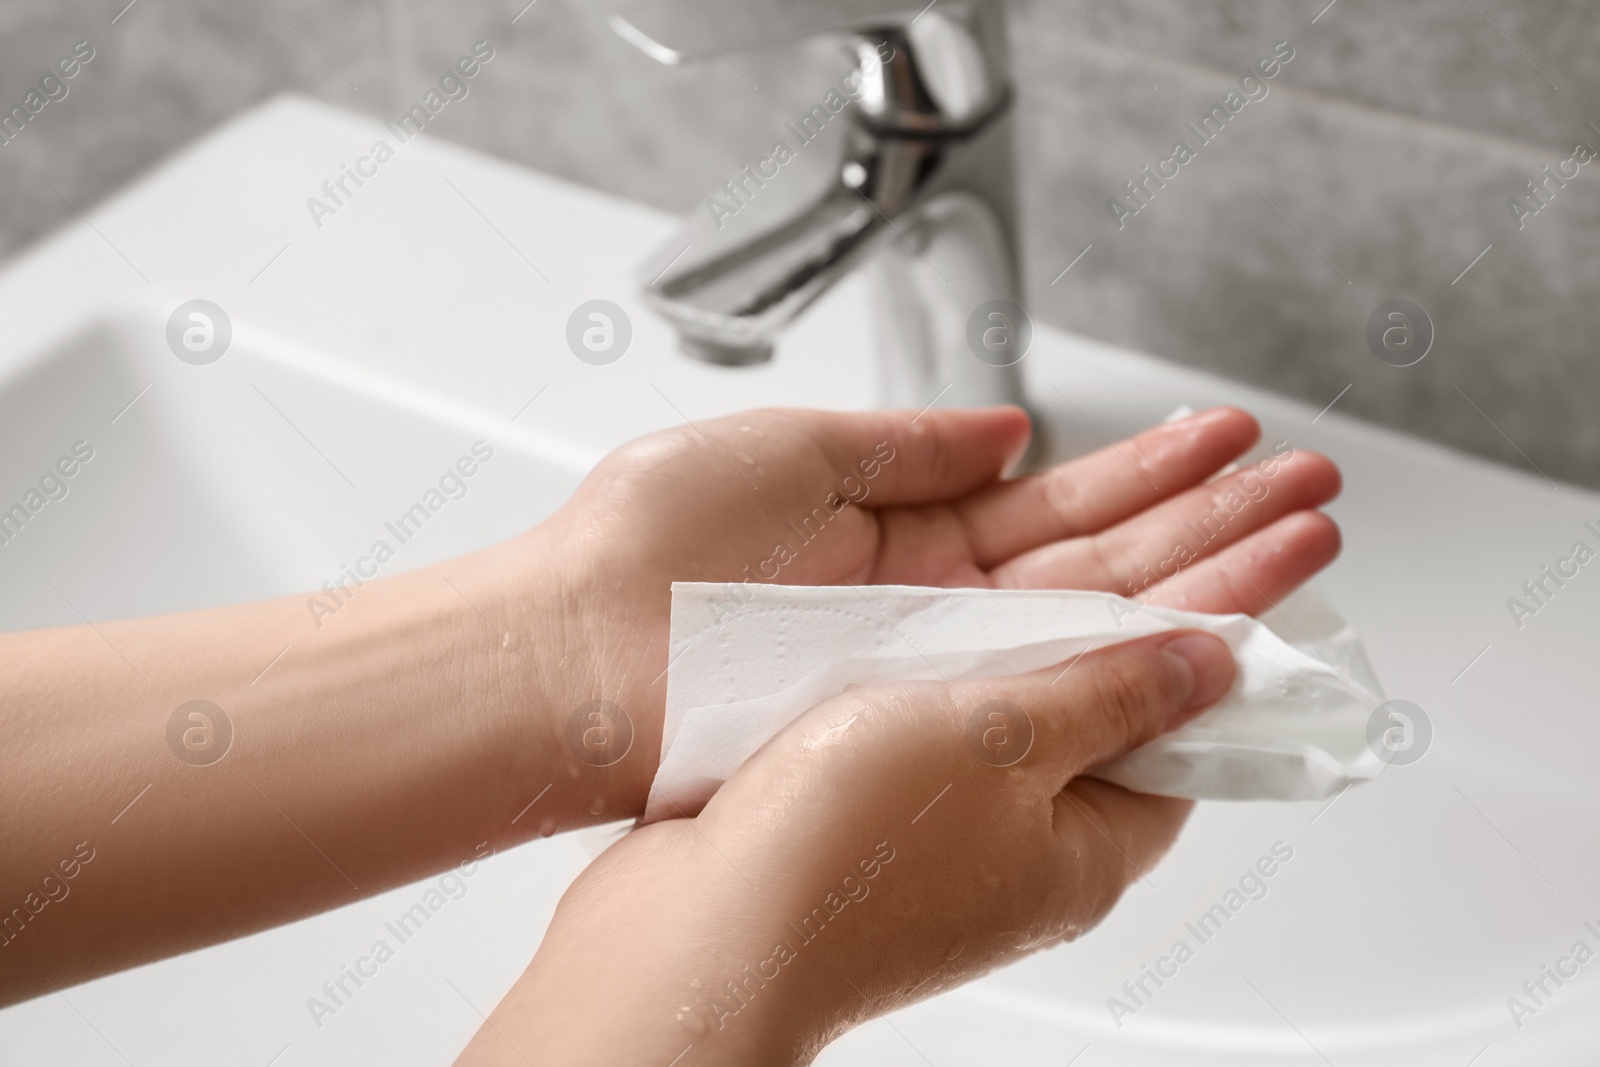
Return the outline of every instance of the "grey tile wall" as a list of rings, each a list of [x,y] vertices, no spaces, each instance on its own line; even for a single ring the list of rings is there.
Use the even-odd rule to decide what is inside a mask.
[[[1600,136],[1575,117],[1554,120],[1539,109],[1581,92],[1581,81],[1542,56],[1540,66],[1568,83],[1558,94],[1467,2],[1452,34],[1436,32],[1441,3],[1410,4],[1407,20],[1435,8],[1429,31],[1410,27],[1414,65],[1437,67],[1434,84],[1449,84],[1456,68],[1470,65],[1483,84],[1431,98],[1375,88],[1369,61],[1348,95],[1332,91],[1338,53],[1362,53],[1338,27],[1365,18],[1402,30],[1391,9],[1342,0],[1311,26],[1326,0],[1295,20],[1288,4],[1178,5],[1099,3],[1065,20],[1026,9],[1017,72],[1025,87],[1023,165],[1035,309],[1077,329],[1294,394],[1321,407],[1350,386],[1337,409],[1574,482],[1600,485],[1600,366],[1593,337],[1600,311],[1588,297],[1600,282],[1600,163],[1585,168],[1519,231],[1506,200],[1583,138],[1600,149]],[[1400,370],[1377,361],[1365,343],[1365,322],[1379,303],[1405,297],[1427,309],[1437,330],[1433,349],[1421,363]],[[1286,39],[1295,53],[1260,101],[1249,102],[1208,145],[1184,128],[1224,98],[1241,71]],[[1197,156],[1119,228],[1106,202],[1182,138]],[[1156,31],[1127,12],[1156,8],[1187,12],[1182,25]],[[1090,242],[1094,249],[1056,286],[1048,280]],[[1515,140],[1489,125],[1519,123],[1539,139]],[[1490,59],[1502,47],[1530,78]],[[1490,121],[1468,128],[1478,103]],[[1521,112],[1505,101],[1521,94]]]
[[[1580,0],[1335,0],[1014,0],[1028,302],[1038,318],[1287,393],[1339,410],[1563,480],[1600,487],[1600,365],[1593,340],[1600,313],[1600,162],[1585,167],[1519,229],[1506,200],[1583,140],[1599,148],[1600,8]],[[288,89],[388,118],[410,103],[472,42],[487,37],[498,53],[464,106],[450,108],[428,131],[547,171],[677,211],[693,206],[836,74],[834,52],[817,44],[693,68],[659,68],[609,33],[595,10],[575,0],[385,0],[332,4],[290,0],[121,0],[7,0],[0,8],[0,102],[14,102],[77,39],[92,41],[97,58],[0,156],[0,256],[16,251],[86,206],[243,107]],[[1427,359],[1407,369],[1379,363],[1364,342],[1368,315],[1389,298],[1410,298],[1430,312],[1438,334]],[[1241,73],[1283,39],[1295,57],[1209,144],[1201,144],[1183,127],[1222,100]],[[1183,138],[1197,153],[1120,228],[1106,202]],[[1087,245],[1094,246],[1066,277],[1051,281]]]

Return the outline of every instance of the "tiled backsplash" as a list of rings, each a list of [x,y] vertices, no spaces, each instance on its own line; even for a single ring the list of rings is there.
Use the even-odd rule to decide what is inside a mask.
[[[1028,304],[1037,318],[1323,404],[1566,481],[1600,487],[1600,366],[1593,338],[1600,311],[1600,163],[1569,162],[1580,140],[1600,151],[1600,9],[1579,0],[1334,0],[1021,0],[1013,4]],[[15,139],[0,147],[0,254],[12,253],[241,108],[288,89],[392,119],[477,40],[491,41],[496,57],[427,132],[636,199],[681,211],[695,204],[837,74],[835,50],[815,45],[696,68],[660,68],[608,32],[596,11],[576,0],[390,0],[332,5],[293,0],[244,5],[223,0],[10,0],[0,7],[0,102],[12,107],[81,39],[95,55]],[[1437,331],[1427,358],[1409,367],[1386,366],[1368,349],[1368,318],[1394,298],[1421,305]],[[1239,81],[1273,47],[1293,56],[1269,80]]]

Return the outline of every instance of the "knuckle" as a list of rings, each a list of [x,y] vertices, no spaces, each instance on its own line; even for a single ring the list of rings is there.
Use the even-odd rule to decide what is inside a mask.
[[[1094,674],[1095,692],[1101,713],[1114,744],[1130,746],[1139,742],[1149,733],[1164,702],[1166,678],[1146,663],[1126,657],[1119,657],[1104,664]]]
[[[674,427],[648,434],[625,443],[606,455],[597,466],[597,470],[613,475],[656,469],[665,464],[671,464],[692,453],[696,443],[691,430],[686,427]]]
[[[1151,442],[1148,436],[1140,434],[1122,443],[1118,448],[1121,455],[1141,478],[1147,478],[1157,465],[1151,449]]]
[[[1087,900],[1089,913],[1096,924],[1113,910],[1125,892],[1130,883],[1138,878],[1139,874],[1125,858],[1113,854],[1107,861],[1095,865],[1095,872],[1091,877]]]
[[[1059,469],[1040,476],[1041,497],[1062,531],[1076,531],[1080,527],[1079,516],[1084,512],[1083,490],[1077,480],[1066,476],[1067,471]]]
[[[918,423],[909,424],[903,428],[904,442],[907,451],[920,457],[918,464],[926,468],[929,483],[936,486],[945,484],[960,468],[960,458],[950,438],[950,431],[943,419],[929,419]]]
[[[1120,595],[1125,587],[1131,590],[1133,584],[1121,576],[1131,568],[1125,568],[1109,549],[1104,533],[1094,533],[1082,539],[1087,546],[1090,559],[1089,565],[1095,569],[1096,575],[1101,585],[1113,587]]]
[[[905,682],[854,691],[856,703],[863,712],[879,717],[916,737],[943,737],[943,731],[927,729],[932,724],[954,727],[959,721],[957,703],[948,684],[941,682]]]
[[[1092,811],[1095,825],[1087,845],[1101,853],[1103,861],[1093,865],[1087,895],[1099,916],[1111,910],[1131,883],[1139,878],[1143,873],[1131,857],[1138,851],[1134,839],[1124,821],[1110,818],[1105,808],[1088,796],[1079,799]]]

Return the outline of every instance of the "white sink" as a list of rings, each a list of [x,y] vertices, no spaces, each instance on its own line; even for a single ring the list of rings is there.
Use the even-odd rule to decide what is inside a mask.
[[[0,484],[22,490],[75,445],[91,455],[48,503],[4,544],[6,598],[0,604],[0,626],[11,628],[78,622],[74,606],[94,619],[155,613],[293,592],[335,577],[379,539],[396,541],[383,525],[406,512],[475,441],[493,441],[494,456],[472,480],[450,481],[448,503],[401,546],[387,569],[400,570],[470,550],[535,524],[560,505],[582,477],[589,456],[521,433],[501,419],[365,371],[311,356],[286,341],[239,331],[222,361],[202,367],[177,361],[165,343],[165,321],[151,309],[110,311],[50,348],[0,384]]]
[[[494,460],[396,556],[397,571],[498,541],[548,515],[604,450],[650,429],[763,403],[867,407],[873,368],[864,289],[847,283],[805,317],[766,366],[730,371],[687,362],[635,297],[630,269],[672,230],[672,219],[445,145],[412,141],[319,230],[303,202],[384,132],[375,123],[289,98],[240,118],[0,273],[0,507],[7,507],[80,440],[95,453],[0,552],[0,625],[17,628],[158,612],[314,588],[337,573],[478,439],[494,447]],[[1334,508],[1347,548],[1323,585],[1365,637],[1389,692],[1424,706],[1437,731],[1430,753],[1325,808],[1320,805],[1203,805],[1173,856],[1091,936],[847,1036],[823,1056],[825,1065],[1010,1063],[1115,1065],[1296,1064],[1564,1064],[1600,1043],[1600,964],[1586,969],[1519,1031],[1504,1002],[1600,919],[1600,722],[1594,714],[1600,575],[1586,570],[1519,631],[1505,601],[1600,520],[1600,498],[1494,467],[1241,387],[1041,327],[1023,368],[1062,453],[1087,450],[1188,404],[1240,403],[1261,415],[1268,437],[1330,453],[1346,470],[1346,494]],[[496,858],[353,1002],[317,1027],[305,1002],[423,892],[412,885],[320,917],[86,985],[0,1012],[0,1048],[26,1064],[436,1064],[449,1062],[531,956],[559,893],[607,835],[592,832],[531,844]],[[1135,1015],[1114,1026],[1106,1005],[1280,839],[1295,858]],[[632,349],[611,366],[589,366],[565,348],[567,315],[596,297],[622,305],[633,320]],[[197,297],[225,308],[234,338],[220,361],[193,366],[167,348],[167,316]]]

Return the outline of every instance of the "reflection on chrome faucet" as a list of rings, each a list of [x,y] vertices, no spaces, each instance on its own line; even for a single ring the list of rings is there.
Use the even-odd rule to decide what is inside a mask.
[[[870,266],[879,301],[880,403],[919,408],[1021,402],[1020,377],[1013,358],[996,359],[991,349],[973,350],[968,327],[976,313],[997,301],[1018,306],[1011,98],[1002,15],[998,5],[977,3],[899,14],[889,11],[847,22],[804,10],[793,17],[805,25],[740,24],[742,15],[698,10],[714,0],[697,0],[685,14],[690,22],[717,25],[717,42],[673,35],[676,25],[647,4],[626,5],[610,18],[620,34],[657,60],[671,63],[828,32],[842,36],[854,66],[816,108],[783,128],[799,145],[779,139],[761,161],[730,178],[640,272],[647,300],[677,328],[684,351],[698,359],[730,366],[772,359],[776,337],[798,314],[857,266]],[[826,138],[828,152],[810,149],[836,126],[843,136]]]
[[[785,122],[784,128],[794,138],[795,148],[781,138],[773,143],[769,155],[756,163],[753,170],[748,164],[720,186],[717,192],[707,198],[706,207],[718,230],[723,228],[725,219],[738,214],[766,183],[778,177],[782,167],[796,158],[799,150],[822,136],[832,119],[863,98],[866,83],[859,70],[852,70],[839,79],[837,90],[830,89],[821,100],[796,119]],[[876,54],[880,64],[888,64],[894,57],[893,46],[883,41]]]

